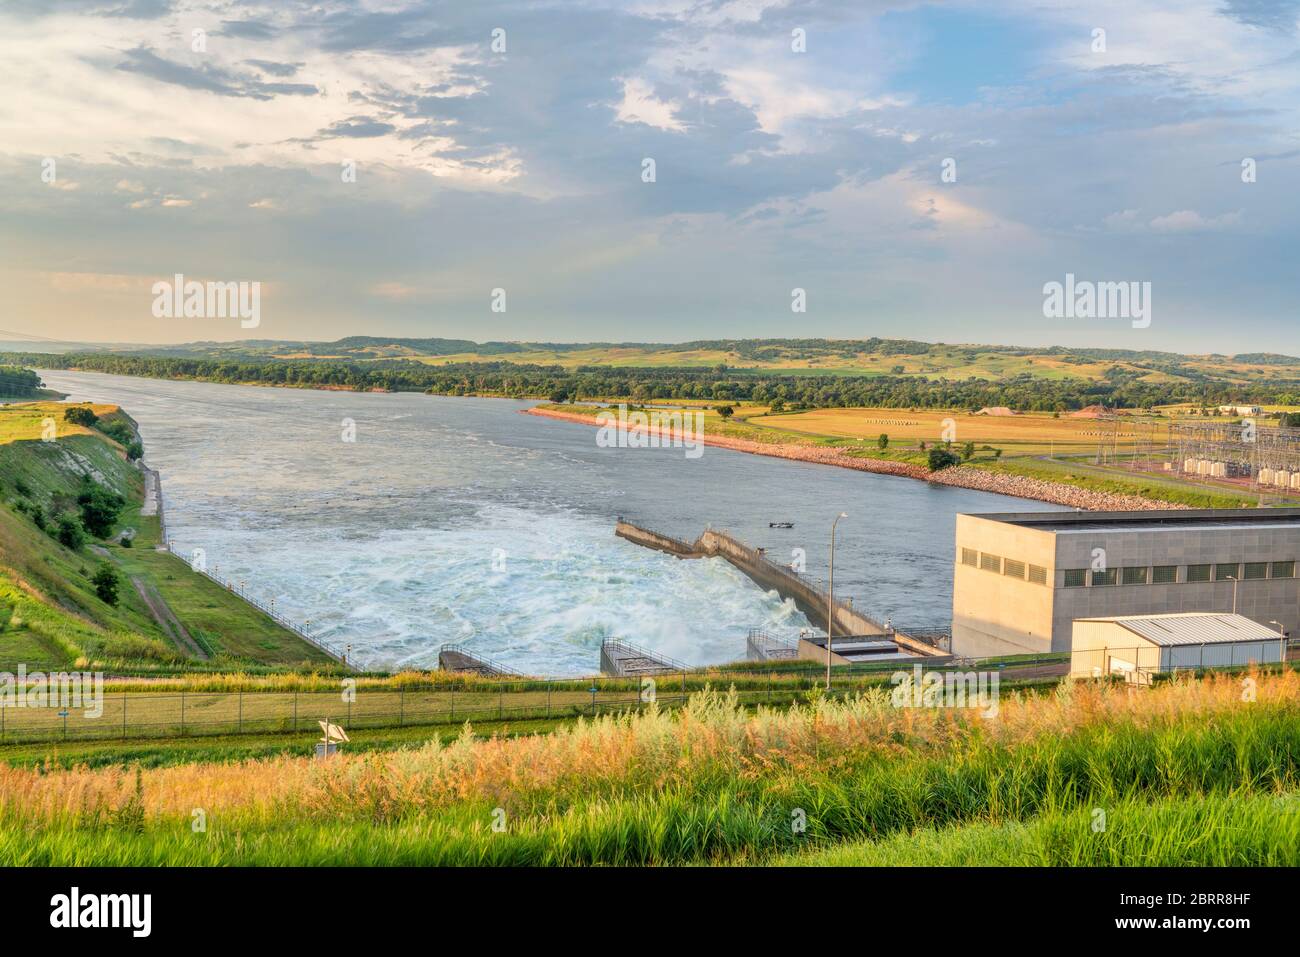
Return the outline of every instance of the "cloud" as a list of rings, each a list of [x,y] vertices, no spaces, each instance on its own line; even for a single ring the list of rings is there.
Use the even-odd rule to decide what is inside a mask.
[[[196,67],[163,58],[145,47],[125,51],[126,59],[117,65],[117,69],[142,75],[161,82],[230,97],[248,97],[260,100],[268,100],[281,95],[295,96],[316,95],[321,91],[313,84],[266,82],[249,74],[240,75],[205,62]]]
[[[1069,272],[1160,279],[1162,301],[1210,339],[1234,309],[1278,324],[1280,349],[1298,282],[1286,256],[1300,244],[1300,197],[1286,187],[1296,169],[1300,63],[1286,29],[1289,6],[1209,0],[1095,0],[1087,9],[1022,0],[955,5],[817,0],[585,0],[542,6],[528,0],[324,0],[317,5],[191,0],[152,4],[119,0],[0,5],[0,51],[12,90],[0,103],[0,244],[13,253],[0,268],[12,280],[67,263],[103,275],[182,272],[282,279],[276,316],[288,338],[355,332],[358,316],[391,333],[608,339],[610,323],[629,323],[641,338],[789,334],[789,288],[807,287],[813,305],[798,334],[886,335],[1027,342],[1041,330],[1041,283]],[[75,323],[99,313],[91,296],[38,283],[21,307],[34,322]],[[110,315],[126,338],[165,340],[179,335],[125,312]],[[50,190],[38,177],[40,159],[53,156],[72,191]],[[510,289],[510,313],[484,315],[488,290]],[[1108,55],[1090,54],[1090,29],[1107,25]],[[1258,182],[1241,183],[1240,156],[1260,159]],[[208,30],[207,52],[190,50],[192,28]],[[642,158],[656,159],[657,181],[641,181]],[[794,27],[806,30],[807,53],[791,48]],[[506,50],[490,48],[494,26],[506,29]],[[956,182],[939,180],[946,158],[956,160]],[[344,159],[356,163],[355,183],[339,176]]]
[[[1189,232],[1221,229],[1240,224],[1242,220],[1242,213],[1238,211],[1214,217],[1206,217],[1193,210],[1179,210],[1151,219],[1149,226],[1157,232]]]
[[[323,138],[337,137],[352,138],[370,138],[382,136],[392,133],[397,129],[393,124],[379,121],[367,116],[361,116],[338,121],[327,128],[320,131],[318,135]]]
[[[678,103],[655,98],[652,86],[644,80],[636,78],[623,80],[622,101],[616,106],[616,119],[622,123],[640,123],[659,129],[682,133],[686,128],[677,118],[676,113],[680,107]]]
[[[1300,14],[1300,0],[1227,0],[1222,11],[1224,15],[1247,25],[1266,29],[1285,34],[1295,33]]]

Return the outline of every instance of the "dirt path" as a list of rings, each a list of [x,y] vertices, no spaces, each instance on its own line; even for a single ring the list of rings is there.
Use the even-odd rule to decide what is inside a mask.
[[[767,443],[707,434],[702,438],[705,445],[749,453],[916,479],[933,483],[1037,500],[1086,510],[1119,511],[1184,509],[1184,505],[1155,500],[1136,495],[1091,491],[1051,481],[957,466],[933,472],[924,467],[908,463],[858,457],[841,448],[791,443]],[[593,416],[533,408],[520,413],[579,423],[594,427],[601,425]],[[627,431],[661,435],[657,426],[632,428]],[[677,429],[663,431],[662,438],[666,441],[678,437]]]
[[[146,604],[158,624],[177,646],[199,660],[208,661],[209,656],[188,633],[184,626],[178,620],[166,602],[151,583],[145,582],[140,577],[131,576],[130,580],[141,598]]]
[[[209,656],[196,641],[192,638],[154,586],[139,577],[127,575],[137,593],[149,609],[157,624],[179,649],[203,661],[210,660]],[[88,547],[95,554],[120,567],[109,551],[100,545],[93,544]]]

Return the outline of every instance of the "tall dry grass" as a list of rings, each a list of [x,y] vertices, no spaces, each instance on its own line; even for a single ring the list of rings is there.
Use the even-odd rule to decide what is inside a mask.
[[[1295,716],[1300,708],[1300,673],[1288,672],[1178,680],[1147,690],[1092,683],[1063,684],[1054,694],[1004,694],[997,718],[986,720],[973,711],[893,708],[887,691],[868,691],[843,700],[820,699],[786,710],[744,711],[731,694],[710,691],[695,695],[686,707],[672,715],[656,711],[585,721],[549,734],[509,739],[475,740],[467,733],[446,746],[435,743],[397,752],[339,756],[326,762],[284,757],[230,764],[194,764],[147,770],[137,773],[118,769],[34,769],[0,766],[0,827],[75,827],[98,823],[132,803],[152,822],[188,821],[196,807],[214,819],[237,819],[248,824],[394,820],[468,802],[526,810],[680,790],[707,781],[745,782],[824,777],[871,760],[971,752],[1061,737],[1081,729],[1117,726],[1154,730],[1194,722],[1205,727],[1221,717],[1248,714]],[[1246,680],[1253,682],[1255,700],[1243,700]]]

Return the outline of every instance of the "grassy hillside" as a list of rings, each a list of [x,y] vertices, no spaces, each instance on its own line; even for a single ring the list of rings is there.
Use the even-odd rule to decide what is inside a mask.
[[[128,459],[124,446],[99,428],[125,425],[134,439],[135,424],[116,406],[92,406],[100,421],[93,427],[71,424],[64,417],[66,405],[45,402],[0,407],[0,606],[0,670],[93,666],[111,669],[155,671],[186,667],[327,664],[328,657],[170,554],[155,550],[159,535],[158,518],[140,515],[144,492],[143,474]],[[54,535],[59,517],[78,514],[78,496],[87,477],[127,502],[110,534],[102,539],[91,536],[78,548],[62,544]],[[98,596],[92,578],[103,563],[116,568],[121,579],[115,604]],[[159,609],[166,606],[192,639],[186,642]],[[124,528],[136,533],[129,548],[118,538]],[[155,608],[141,594],[142,589],[154,598]]]
[[[281,864],[538,865],[753,864],[845,859],[885,863],[1300,864],[1295,794],[1300,787],[1300,674],[1256,674],[1256,698],[1243,702],[1238,677],[1183,679],[1142,691],[1083,681],[1049,694],[1005,694],[993,720],[964,709],[897,708],[886,691],[810,701],[786,710],[746,711],[729,695],[704,691],[676,716],[656,711],[579,723],[547,735],[483,741],[467,732],[455,741],[393,751],[342,755],[324,765],[304,757],[158,767],[131,776],[118,769],[0,767],[0,863],[32,865]],[[205,808],[210,829],[196,837],[187,826],[194,807]],[[979,861],[978,850],[996,845],[997,854]]]

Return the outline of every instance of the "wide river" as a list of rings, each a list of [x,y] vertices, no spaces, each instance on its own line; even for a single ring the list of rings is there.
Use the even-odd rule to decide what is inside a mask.
[[[793,635],[808,624],[802,614],[719,559],[683,561],[621,541],[612,534],[617,515],[690,540],[712,523],[788,562],[794,548],[805,548],[809,575],[825,577],[831,520],[841,511],[836,550],[836,593],[904,627],[943,628],[950,622],[955,513],[1043,509],[1053,506],[981,492],[711,448],[693,460],[680,449],[600,448],[592,427],[520,414],[530,403],[506,400],[295,390],[156,380],[88,373],[41,372],[46,384],[76,399],[118,403],[140,424],[147,462],[161,473],[169,537],[182,555],[201,547],[222,577],[245,581],[248,589],[334,644],[352,646],[354,661],[368,666],[436,666],[438,646],[452,641],[531,674],[594,674],[603,637],[621,637],[697,665],[743,658],[748,628]],[[794,530],[769,529],[769,521],[794,521]]]

